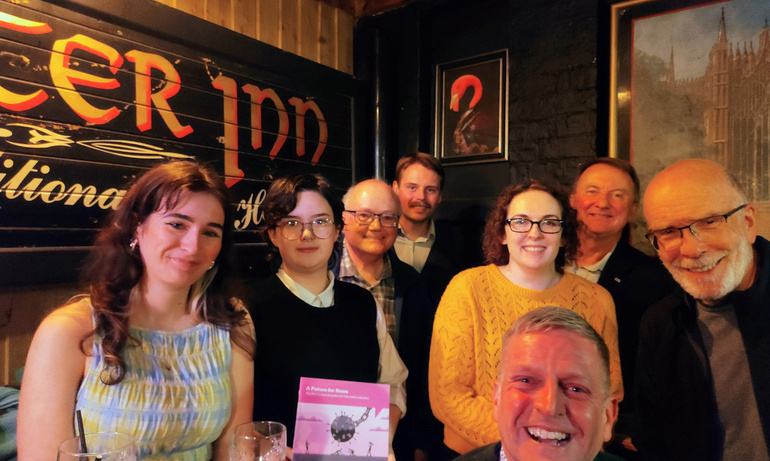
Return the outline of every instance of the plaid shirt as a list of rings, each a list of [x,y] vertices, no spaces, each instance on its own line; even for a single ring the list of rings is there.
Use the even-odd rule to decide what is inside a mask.
[[[387,330],[393,340],[394,344],[398,344],[397,339],[396,319],[394,306],[395,290],[395,282],[390,261],[387,254],[383,255],[384,261],[383,270],[377,283],[372,285],[362,277],[349,256],[346,245],[343,245],[343,249],[340,264],[339,279],[346,282],[355,284],[366,289],[371,293],[383,312]]]

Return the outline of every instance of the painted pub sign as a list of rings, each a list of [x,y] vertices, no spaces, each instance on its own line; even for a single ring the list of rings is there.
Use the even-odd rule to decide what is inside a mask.
[[[292,171],[320,172],[341,188],[351,183],[353,78],[149,0],[82,2],[49,3],[33,0],[18,2],[0,1],[0,264],[5,275],[0,277],[0,284],[47,282],[11,276],[7,269],[21,265],[20,274],[35,274],[40,261],[57,260],[51,255],[85,251],[107,214],[118,204],[131,180],[158,162],[191,158],[210,164],[223,175],[234,196],[236,242],[242,248],[262,244],[256,231],[261,221],[260,204],[272,179]]]

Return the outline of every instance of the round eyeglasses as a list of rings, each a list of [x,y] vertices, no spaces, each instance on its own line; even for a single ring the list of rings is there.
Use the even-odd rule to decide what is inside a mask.
[[[561,219],[551,218],[542,219],[538,221],[534,221],[527,218],[519,217],[515,217],[505,220],[512,232],[521,233],[527,233],[532,229],[533,225],[537,225],[540,232],[547,234],[554,234],[561,231],[563,222]]]
[[[332,235],[334,228],[334,221],[329,218],[319,218],[306,223],[293,219],[283,220],[278,226],[284,238],[288,240],[296,240],[300,238],[305,230],[305,226],[308,226],[314,236],[323,239],[330,237]]]
[[[695,221],[688,225],[680,227],[671,227],[659,230],[649,232],[646,236],[656,250],[672,250],[681,246],[683,239],[683,230],[688,228],[693,236],[700,241],[704,241],[718,233],[722,224],[726,223],[727,219],[734,214],[749,204],[744,204],[724,214],[712,216]]]
[[[346,212],[353,214],[359,224],[368,225],[372,223],[376,217],[379,221],[379,222],[382,227],[390,228],[394,228],[398,226],[400,216],[398,215],[383,213],[375,213],[370,211],[360,210],[343,210]]]

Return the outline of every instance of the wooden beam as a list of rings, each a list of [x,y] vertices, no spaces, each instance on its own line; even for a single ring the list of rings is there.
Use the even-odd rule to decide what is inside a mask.
[[[352,16],[355,14],[355,0],[320,0],[323,2],[333,7],[333,8],[340,9]]]

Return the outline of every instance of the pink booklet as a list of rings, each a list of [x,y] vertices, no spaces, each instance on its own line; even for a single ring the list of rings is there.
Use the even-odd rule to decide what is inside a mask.
[[[351,460],[358,458],[374,461],[387,459],[389,448],[389,385],[302,377],[300,383],[298,407],[293,445],[295,461],[312,461]]]

